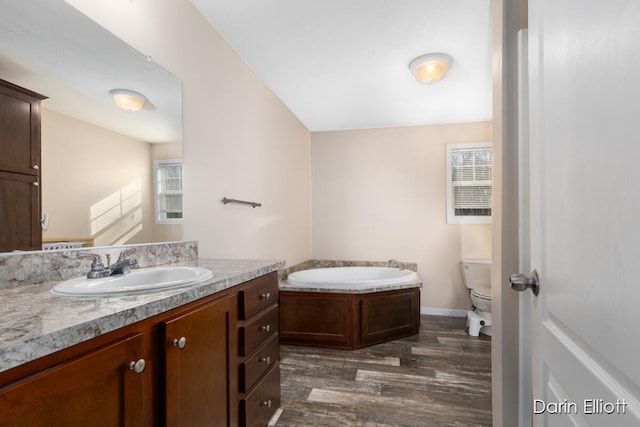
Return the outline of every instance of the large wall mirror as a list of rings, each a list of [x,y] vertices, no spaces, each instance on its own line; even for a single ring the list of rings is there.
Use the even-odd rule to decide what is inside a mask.
[[[182,156],[182,129],[181,82],[167,71],[62,0],[32,0],[26,1],[0,0],[0,78],[48,97],[42,104],[42,212],[46,219],[43,229],[43,241],[87,239],[97,246],[181,240],[182,227],[174,212],[171,221],[158,221],[156,213],[154,163],[163,160],[180,160]],[[126,111],[116,106],[109,91],[123,89],[138,92],[147,98],[140,111]],[[177,169],[164,168],[165,179],[180,186],[179,177],[172,176]]]

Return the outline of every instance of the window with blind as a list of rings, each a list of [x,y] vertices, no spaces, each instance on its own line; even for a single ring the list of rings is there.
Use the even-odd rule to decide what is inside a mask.
[[[481,143],[447,144],[447,223],[473,223],[478,224],[491,223],[492,195],[492,145],[488,142]]]
[[[170,160],[154,160],[155,183],[156,219],[156,223],[161,224],[182,224],[183,220],[182,201],[183,188],[182,183],[182,159],[172,159]]]

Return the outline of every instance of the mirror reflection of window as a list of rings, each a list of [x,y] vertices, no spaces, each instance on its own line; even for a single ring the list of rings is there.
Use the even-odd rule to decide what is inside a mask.
[[[182,185],[182,159],[170,159],[168,160],[154,160],[155,190],[156,223],[161,224],[182,224],[183,220],[182,203],[183,186]]]

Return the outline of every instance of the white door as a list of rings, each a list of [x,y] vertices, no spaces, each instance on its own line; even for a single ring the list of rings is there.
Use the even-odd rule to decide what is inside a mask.
[[[531,215],[531,266],[539,272],[540,292],[537,297],[531,296],[532,332],[533,425],[538,426],[640,426],[640,19],[640,0],[529,0],[529,96]]]

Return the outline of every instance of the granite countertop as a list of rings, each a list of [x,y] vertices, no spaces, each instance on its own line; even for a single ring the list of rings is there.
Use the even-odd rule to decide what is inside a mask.
[[[116,297],[72,297],[55,295],[50,292],[56,282],[19,286],[0,290],[0,372],[4,371],[79,343],[213,294],[284,267],[284,261],[262,260],[217,260],[201,259],[197,261],[186,261],[170,265],[205,267],[213,272],[213,277],[204,283],[187,288]]]

